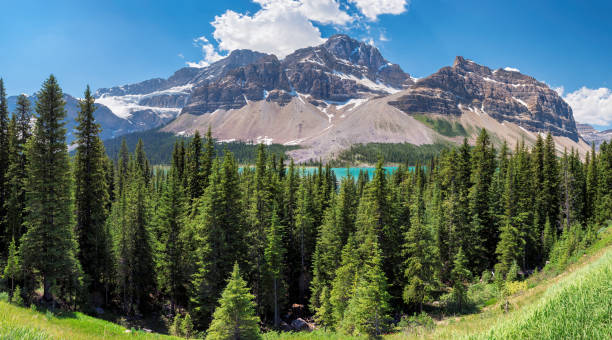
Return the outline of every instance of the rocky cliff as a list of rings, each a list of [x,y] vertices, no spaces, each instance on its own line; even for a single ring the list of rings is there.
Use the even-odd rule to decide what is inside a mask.
[[[512,69],[491,69],[461,57],[457,57],[452,67],[445,67],[426,78],[419,80],[405,95],[390,103],[408,114],[421,113],[459,116],[465,110],[476,111],[487,114],[499,121],[512,122],[532,132],[546,132],[550,131],[554,134],[568,137],[575,141],[579,138],[571,108],[556,92],[543,83]]]

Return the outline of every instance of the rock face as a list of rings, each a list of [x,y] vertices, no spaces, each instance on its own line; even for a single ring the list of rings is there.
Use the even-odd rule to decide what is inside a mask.
[[[437,138],[436,133],[417,123],[412,114],[435,114],[456,121],[461,120],[470,126],[496,129],[500,138],[509,137],[508,126],[513,125],[513,138],[524,132],[531,134],[551,131],[553,135],[580,144],[579,135],[570,106],[545,84],[514,69],[491,69],[458,56],[454,64],[416,82],[397,65],[387,61],[376,47],[343,35],[334,35],[321,45],[300,49],[280,60],[276,56],[247,50],[235,50],[223,59],[203,68],[182,68],[166,79],[157,78],[134,84],[98,90],[95,95],[104,138],[165,125],[164,131],[186,134],[211,125],[215,136],[222,139],[261,140],[284,143],[318,145],[318,149],[310,153],[312,157],[318,157],[334,147],[335,152],[355,142],[409,142],[415,144],[429,143]]]
[[[103,128],[101,135],[101,139],[109,139],[132,131],[133,125],[128,121],[118,117],[107,107],[96,103],[96,110],[94,114],[96,120]],[[77,124],[75,120],[80,109],[78,99],[68,94],[64,94],[63,98],[66,103],[65,108],[67,115],[65,121],[65,127],[67,131],[66,138],[68,144],[72,143],[75,139],[75,129]],[[9,96],[7,101],[9,112],[14,112],[18,96]],[[31,104],[32,115],[35,115],[35,109],[36,95],[28,96]]]
[[[599,149],[599,147],[604,141],[608,141],[608,142],[612,140],[612,129],[601,131],[594,129],[591,125],[587,124],[582,124],[578,123],[576,124],[578,132],[585,141],[589,144],[595,144],[596,149]]]
[[[319,46],[300,49],[280,61],[274,56],[265,56],[250,64],[237,67],[221,77],[210,79],[194,87],[190,99],[181,112],[198,115],[213,112],[217,110],[239,109],[251,101],[266,100],[285,105],[294,97],[300,95],[309,95],[315,100],[343,102],[356,98],[362,98],[373,94],[378,95],[390,94],[412,84],[412,79],[397,66],[384,59],[377,48],[344,35],[335,35]]]
[[[157,78],[134,84],[96,90],[95,97],[97,102],[106,106],[118,117],[129,121],[132,126],[131,130],[126,132],[150,129],[166,123],[176,117],[189,102],[193,88],[203,83],[207,84],[211,81],[223,77],[233,70],[242,66],[250,65],[266,55],[262,53],[246,50],[235,50],[227,57],[204,68],[196,68],[186,67],[179,70],[167,79]]]
[[[512,122],[532,132],[551,132],[556,135],[564,136],[576,141],[579,137],[571,108],[559,95],[545,84],[511,69],[500,69],[494,70],[458,56],[452,67],[444,67],[429,77],[419,80],[405,95],[390,103],[408,114],[417,113],[449,115],[459,116],[463,109],[487,114],[499,121]]]
[[[169,122],[181,113],[200,115],[221,110],[240,109],[250,102],[263,100],[285,105],[298,95],[308,95],[313,100],[345,102],[351,99],[393,93],[413,83],[409,75],[403,72],[400,67],[385,60],[375,47],[343,35],[330,37],[323,45],[301,49],[281,60],[274,56],[248,50],[235,50],[227,57],[203,68],[183,68],[167,79],[157,78],[129,85],[100,89],[95,93],[97,102],[107,107],[121,119],[129,120],[132,131],[150,129]]]

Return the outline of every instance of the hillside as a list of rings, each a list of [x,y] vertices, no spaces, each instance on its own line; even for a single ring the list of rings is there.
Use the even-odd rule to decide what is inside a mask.
[[[142,331],[129,330],[113,323],[88,316],[78,312],[71,312],[55,314],[48,312],[42,312],[9,304],[4,301],[0,301],[0,339],[22,339],[26,340],[59,339],[82,340],[109,339],[144,339],[159,340],[176,338]]]
[[[609,288],[609,283],[612,278],[612,226],[600,231],[600,239],[584,253],[580,253],[566,269],[557,275],[552,270],[540,272],[527,280],[529,289],[517,293],[509,298],[510,312],[505,314],[500,303],[489,304],[479,313],[456,317],[450,316],[437,321],[435,326],[424,327],[420,326],[412,327],[387,335],[384,339],[515,339],[519,338],[540,339],[602,339],[612,335],[612,305],[601,302],[612,300],[612,292]],[[51,314],[16,306],[0,300],[0,339],[120,339],[124,338],[151,339],[179,339],[158,334],[130,330],[113,323],[78,313]],[[264,339],[343,339],[354,338],[320,330],[310,333],[266,333]]]

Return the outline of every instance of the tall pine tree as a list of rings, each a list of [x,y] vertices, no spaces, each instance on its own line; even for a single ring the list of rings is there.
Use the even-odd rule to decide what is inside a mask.
[[[88,85],[83,98],[80,102],[80,110],[76,119],[77,123],[76,132],[75,182],[76,186],[75,190],[76,234],[79,245],[78,258],[82,266],[83,271],[86,276],[86,281],[91,292],[101,291],[103,287],[103,278],[108,268],[105,264],[110,262],[111,240],[107,239],[108,234],[105,229],[108,215],[108,185],[106,181],[106,156],[103,143],[99,137],[100,127],[95,121],[94,114],[95,109],[94,100]]]
[[[73,230],[70,162],[65,140],[66,132],[63,121],[66,116],[62,91],[55,77],[51,75],[45,82],[37,97],[36,110],[37,114],[33,137],[28,141],[26,149],[27,159],[26,201],[27,213],[25,221],[26,231],[20,242],[20,250],[23,266],[33,270],[36,278],[41,279],[43,286],[43,299],[47,301],[53,300],[53,292],[57,293],[58,285],[78,286],[81,275],[81,267],[76,257],[77,245]]]

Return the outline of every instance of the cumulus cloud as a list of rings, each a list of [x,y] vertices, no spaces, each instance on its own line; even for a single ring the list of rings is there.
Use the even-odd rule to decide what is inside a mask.
[[[520,70],[517,68],[509,67],[505,67],[504,69],[505,71],[514,72],[519,72],[520,74]]]
[[[377,20],[378,16],[384,14],[393,14],[395,15],[403,13],[407,10],[406,8],[409,3],[409,0],[348,0],[352,3],[354,3],[363,15],[370,20],[374,21]]]
[[[250,49],[262,52],[275,54],[281,58],[299,48],[320,44],[323,40],[319,29],[312,24],[317,21],[322,24],[339,25],[344,25],[351,21],[351,16],[339,8],[339,3],[333,0],[253,0],[263,8],[252,15],[243,14],[228,10],[223,14],[216,17],[212,24],[215,30],[213,36],[219,44],[221,50],[229,51],[237,49]]]
[[[198,38],[194,39],[194,45],[201,48],[203,56],[203,59],[198,62],[187,62],[187,65],[191,67],[196,67],[200,68],[205,67],[216,61],[220,60],[224,57],[217,52],[215,48],[208,40],[208,39],[202,36]]]
[[[217,16],[211,24],[214,29],[212,35],[217,45],[216,49],[204,36],[195,40],[201,49],[205,59],[196,63],[191,62],[187,64],[194,67],[204,67],[222,57],[217,51],[229,52],[238,49],[249,49],[261,52],[274,54],[281,58],[300,48],[322,44],[324,40],[319,29],[315,24],[333,26],[338,30],[348,31],[356,27],[368,27],[367,22],[376,20],[380,14],[400,14],[406,11],[409,0],[251,0],[262,8],[254,13],[240,13],[229,9]],[[379,41],[388,41],[387,37],[381,33]]]
[[[607,88],[591,89],[583,87],[575,91],[567,94],[563,98],[572,108],[574,114],[575,120],[579,122],[602,126],[608,126],[612,125],[612,91]],[[564,88],[560,87],[555,89],[561,96],[564,92]]]

